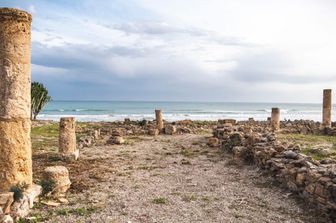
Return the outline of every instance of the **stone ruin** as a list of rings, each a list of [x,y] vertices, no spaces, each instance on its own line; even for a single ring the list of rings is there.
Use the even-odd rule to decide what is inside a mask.
[[[75,118],[71,117],[65,117],[60,119],[59,130],[59,151],[62,155],[63,156],[68,158],[77,160],[79,156],[79,149],[77,149],[76,140],[76,131],[75,133],[76,127]]]
[[[217,125],[213,131],[213,137],[208,139],[208,145],[213,147],[218,146],[224,151],[232,155],[233,159],[255,164],[270,174],[290,190],[301,195],[301,196],[325,211],[329,212],[332,216],[336,216],[336,160],[328,160],[316,161],[311,157],[300,153],[300,146],[291,144],[280,143],[277,139],[276,134],[281,128],[281,132],[286,133],[315,134],[321,134],[336,135],[335,127],[331,121],[331,90],[324,90],[323,111],[323,116],[322,123],[311,121],[298,120],[292,121],[284,121],[280,123],[280,110],[273,107],[271,120],[263,122],[253,120],[237,122],[230,120],[219,120]]]
[[[31,140],[30,136],[31,128],[30,112],[31,106],[31,96],[30,88],[31,84],[30,73],[31,24],[32,18],[30,14],[16,9],[4,8],[0,8],[0,108],[0,206],[0,220],[3,219],[8,222],[12,222],[12,217],[17,218],[26,216],[33,205],[34,200],[41,192],[41,187],[33,184],[32,179],[32,159]],[[20,193],[18,198],[16,193]]]
[[[30,14],[20,10],[8,8],[0,8],[0,109],[0,208],[0,222],[4,222],[9,223],[27,216],[35,201],[42,192],[42,187],[38,185],[33,184],[31,136],[31,73],[30,69],[31,63],[31,26],[32,18]]]

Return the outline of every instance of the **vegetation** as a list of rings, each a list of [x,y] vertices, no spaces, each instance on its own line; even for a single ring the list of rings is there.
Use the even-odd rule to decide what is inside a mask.
[[[151,201],[155,204],[167,204],[168,202],[169,201],[165,198],[163,197],[159,197],[152,200],[154,201]]]
[[[37,116],[46,104],[51,101],[51,97],[48,95],[48,91],[44,86],[44,85],[38,82],[33,82],[31,86],[31,118],[35,121]]]
[[[54,187],[55,183],[54,181],[49,179],[47,180],[48,179],[43,179],[42,181],[41,179],[42,193],[43,195],[47,195],[50,191],[51,192]]]
[[[336,156],[336,137],[332,136],[318,135],[314,135],[292,134],[279,134],[278,139],[283,142],[288,142],[296,144],[299,144],[301,147],[301,152],[312,157],[313,159],[318,160],[322,160],[328,158],[335,158]],[[327,150],[323,149],[325,148],[329,148]]]
[[[28,184],[24,183],[22,183],[11,187],[9,191],[14,193],[14,201],[18,201],[23,198],[23,192],[28,188]]]

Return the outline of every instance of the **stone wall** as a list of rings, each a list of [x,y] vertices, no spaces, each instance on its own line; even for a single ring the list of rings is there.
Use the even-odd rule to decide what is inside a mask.
[[[334,162],[323,164],[314,160],[310,157],[300,153],[297,145],[284,144],[277,141],[276,134],[266,128],[261,131],[258,124],[254,128],[246,122],[245,123],[236,125],[228,124],[219,124],[214,130],[214,136],[219,139],[221,149],[232,154],[234,159],[248,161],[254,163],[274,176],[276,180],[283,183],[288,189],[299,194],[306,199],[322,208],[335,213],[336,209],[336,165]]]

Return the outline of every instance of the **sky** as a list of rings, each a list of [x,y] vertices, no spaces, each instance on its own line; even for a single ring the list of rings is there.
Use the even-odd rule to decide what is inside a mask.
[[[336,1],[332,0],[70,0],[1,0],[0,7],[13,7],[28,11],[33,15],[32,34],[32,80],[45,84],[54,100],[130,100],[153,101],[212,101],[235,102],[287,102],[320,103],[322,99],[322,89],[336,86]]]

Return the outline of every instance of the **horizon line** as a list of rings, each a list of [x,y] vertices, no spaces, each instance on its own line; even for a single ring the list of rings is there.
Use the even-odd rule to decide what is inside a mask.
[[[253,104],[251,103],[268,104],[322,104],[322,102],[318,103],[319,102],[311,102],[307,103],[303,102],[260,102],[234,101],[196,101],[180,100],[182,101],[176,100],[177,101],[171,100],[161,100],[163,101],[155,100],[112,100],[114,99],[108,100],[98,100],[92,99],[88,100],[82,99],[54,99],[51,101],[60,102],[133,102],[156,103],[204,103],[240,103]],[[332,104],[335,105],[336,107],[336,104]]]

